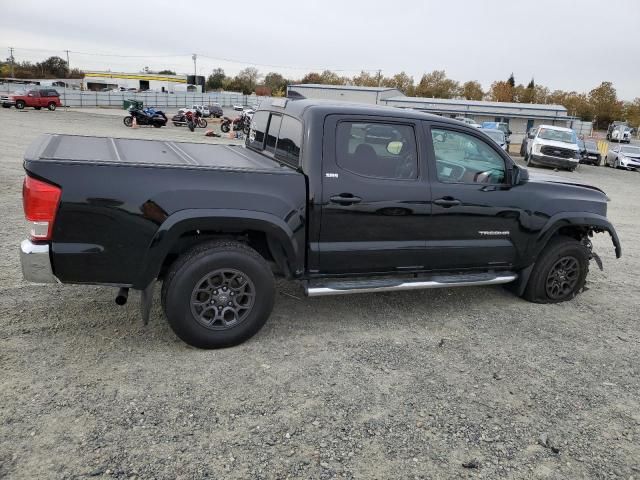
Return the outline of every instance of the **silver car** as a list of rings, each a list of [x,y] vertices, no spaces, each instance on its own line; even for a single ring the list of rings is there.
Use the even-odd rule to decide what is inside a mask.
[[[605,158],[605,165],[616,168],[623,168],[629,170],[640,169],[640,147],[628,145],[625,146],[619,145],[611,145]]]

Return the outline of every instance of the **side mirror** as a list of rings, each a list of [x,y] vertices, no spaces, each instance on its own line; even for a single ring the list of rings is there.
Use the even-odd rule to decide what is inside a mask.
[[[519,185],[525,183],[529,180],[529,173],[527,169],[514,164],[512,171],[512,180],[511,185]]]
[[[508,135],[512,135],[510,134],[514,133],[510,130],[508,130],[507,134],[508,132]]]

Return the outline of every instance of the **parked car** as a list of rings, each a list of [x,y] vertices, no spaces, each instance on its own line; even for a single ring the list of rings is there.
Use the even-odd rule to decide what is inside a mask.
[[[233,105],[233,109],[236,111],[243,111],[244,109],[245,108],[241,105]]]
[[[477,128],[481,128],[481,125],[474,121],[473,119],[461,116],[457,116],[459,117],[455,117],[456,120],[461,121],[473,127]]]
[[[528,166],[538,165],[542,165],[566,169],[573,172],[578,165],[581,157],[579,148],[577,142],[577,137],[574,131],[568,128],[548,125],[541,125],[535,131],[534,137],[527,140],[527,149],[525,152],[525,160]]]
[[[605,159],[605,165],[609,167],[622,168],[629,170],[636,170],[640,168],[640,147],[634,146],[610,145],[610,146]]]
[[[579,139],[578,144],[581,154],[580,163],[584,163],[599,166],[602,164],[602,157],[597,145],[595,141],[590,139],[584,140]]]
[[[528,142],[534,138],[535,138],[537,127],[531,127],[527,132],[522,141],[520,149],[520,156],[523,157],[525,156],[527,149]]]
[[[266,323],[275,302],[276,276],[299,280],[309,296],[512,283],[513,292],[532,302],[555,303],[570,300],[583,289],[593,253],[591,234],[609,232],[618,258],[622,254],[617,232],[606,217],[608,197],[600,189],[569,178],[531,175],[481,131],[453,120],[416,111],[308,100],[275,99],[264,103],[254,116],[245,147],[191,143],[158,141],[49,134],[38,138],[25,153],[23,203],[31,235],[20,245],[22,272],[29,281],[117,286],[119,305],[125,302],[130,288],[142,291],[142,318],[148,320],[156,279],[162,280],[161,303],[173,331],[186,342],[200,348],[229,347],[253,336]],[[392,139],[388,144],[370,143],[360,132],[373,125],[390,133],[376,135]]]
[[[612,123],[608,125],[606,139],[608,140],[612,140],[611,136],[614,129],[621,127],[629,127],[628,122],[624,121],[613,121]]]
[[[612,142],[625,143],[630,143],[631,139],[631,128],[623,125],[619,125],[613,128],[611,132],[608,136]]]
[[[45,107],[52,111],[53,111],[58,107],[62,106],[59,94],[55,89],[48,89],[36,89],[25,91],[16,92],[7,96],[2,96],[0,99],[3,107],[8,108],[14,105],[16,109],[23,109],[26,107],[32,107],[37,110]]]
[[[502,148],[503,150],[507,151],[508,147],[505,135],[503,131],[498,129],[492,129],[482,128],[482,131],[486,134]]]
[[[215,118],[219,118],[223,116],[224,114],[222,107],[218,104],[210,104],[208,107],[211,116]]]
[[[507,151],[510,144],[510,136],[512,132],[509,127],[509,124],[505,122],[482,122],[481,128],[486,129],[498,129],[504,132],[507,146]],[[524,151],[523,153],[520,155],[523,155]]]

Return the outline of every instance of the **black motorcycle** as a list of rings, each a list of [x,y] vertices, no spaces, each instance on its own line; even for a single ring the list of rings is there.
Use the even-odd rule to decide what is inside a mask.
[[[227,133],[231,130],[231,128],[235,131],[243,131],[244,135],[248,135],[250,131],[251,116],[243,112],[240,116],[234,119],[224,116],[220,126],[222,132]]]
[[[167,118],[162,111],[155,111],[151,112],[131,107],[129,109],[129,115],[124,118],[123,121],[124,125],[128,127],[132,127],[135,119],[137,125],[141,126],[144,125],[152,126],[156,128],[166,126]]]
[[[181,113],[180,112],[172,117],[172,122],[174,126],[187,126],[192,132],[195,127],[201,128],[205,128],[208,126],[208,122],[202,117],[202,113],[198,110],[194,112],[190,110]]]

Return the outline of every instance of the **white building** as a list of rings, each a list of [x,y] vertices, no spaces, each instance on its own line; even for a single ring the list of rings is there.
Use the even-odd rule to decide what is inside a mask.
[[[204,85],[204,77],[189,75],[173,75],[146,73],[131,73],[100,71],[85,72],[84,85],[84,89],[92,91],[99,91],[125,89],[123,90],[133,89],[144,91],[167,92],[171,93],[180,92],[202,92],[202,85]]]
[[[395,88],[379,87],[367,87],[340,85],[301,84],[287,86],[287,95],[294,92],[308,98],[335,100],[360,103],[373,104],[380,104],[382,100],[392,97],[401,96],[402,92]]]

